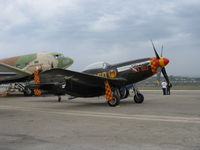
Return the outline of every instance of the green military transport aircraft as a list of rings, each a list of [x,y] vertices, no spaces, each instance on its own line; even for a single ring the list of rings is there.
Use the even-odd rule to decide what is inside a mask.
[[[64,69],[70,66],[73,62],[72,58],[66,57],[61,53],[53,52],[39,52],[41,53],[27,54],[29,55],[18,56],[7,58],[0,59],[0,84],[17,83],[19,83],[18,85],[23,86],[23,85],[18,82],[25,82],[29,80],[35,70],[38,69],[42,71],[48,70],[54,68],[60,68]],[[31,91],[25,87],[22,87],[23,91],[26,96]]]

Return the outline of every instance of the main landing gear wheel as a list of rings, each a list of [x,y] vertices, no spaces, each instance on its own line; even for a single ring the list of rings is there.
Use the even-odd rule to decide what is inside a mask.
[[[120,95],[121,99],[124,99],[128,97],[129,95],[129,90],[125,88],[122,88],[118,91],[120,91]]]
[[[115,90],[113,93],[113,99],[107,102],[109,106],[113,107],[119,105],[120,101],[120,95],[119,90]]]
[[[112,100],[108,101],[108,105],[112,107],[119,105],[120,99],[119,97],[114,94],[113,95],[114,98]]]
[[[139,103],[137,104],[142,103],[143,103],[144,99],[144,97],[141,93],[137,93],[134,97],[134,98],[135,103]]]

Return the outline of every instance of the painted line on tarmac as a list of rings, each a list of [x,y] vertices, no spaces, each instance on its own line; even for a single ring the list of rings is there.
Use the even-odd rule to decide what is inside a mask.
[[[135,115],[111,113],[96,112],[78,111],[74,111],[62,110],[56,111],[55,109],[51,109],[45,108],[44,109],[40,108],[26,107],[8,106],[0,106],[0,109],[3,110],[15,110],[22,111],[35,112],[39,112],[48,114],[67,115],[81,117],[94,117],[99,118],[118,119],[134,120],[149,121],[154,121],[178,123],[191,123],[200,124],[200,118],[196,117],[186,117],[168,116],[150,115]]]

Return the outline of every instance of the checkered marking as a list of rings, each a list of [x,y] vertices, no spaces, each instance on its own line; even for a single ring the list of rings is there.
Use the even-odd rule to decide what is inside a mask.
[[[34,71],[34,84],[36,85],[40,83],[39,72],[37,69]],[[37,89],[35,89],[34,92],[34,94],[39,96],[40,94],[41,96],[41,90]]]
[[[151,69],[154,74],[157,72],[157,68],[158,68],[160,64],[159,59],[158,59],[154,57],[152,57],[151,59],[150,57],[151,65]]]
[[[105,86],[105,96],[107,101],[109,101],[113,99],[114,98],[113,95],[112,91],[108,82],[109,81],[106,81],[104,82]]]

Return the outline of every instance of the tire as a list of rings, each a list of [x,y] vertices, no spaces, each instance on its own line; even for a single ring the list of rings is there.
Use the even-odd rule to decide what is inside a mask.
[[[109,106],[113,107],[119,105],[120,101],[119,95],[118,97],[116,94],[113,94],[113,97],[115,97],[111,100],[107,102]]]
[[[138,93],[138,94],[134,96],[134,99],[135,103],[139,103],[137,104],[143,103],[144,99],[144,96],[142,94]]]
[[[127,98],[130,94],[128,89],[126,89],[126,94],[124,98]]]
[[[129,90],[125,88],[121,88],[120,91],[120,95],[121,99],[124,99],[128,97],[129,95]]]

